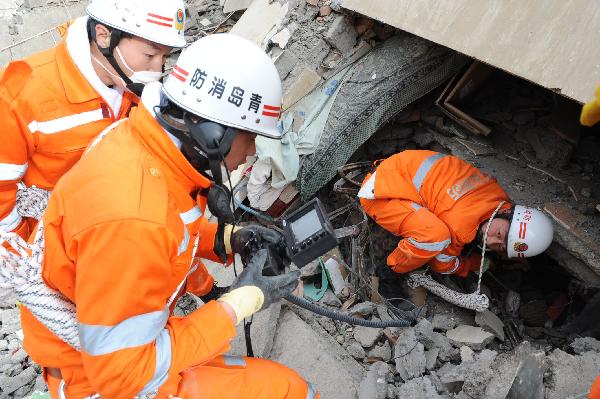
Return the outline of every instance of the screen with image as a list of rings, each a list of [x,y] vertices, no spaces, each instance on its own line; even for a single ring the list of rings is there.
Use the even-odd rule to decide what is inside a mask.
[[[301,242],[305,240],[314,234],[322,230],[321,222],[317,213],[318,212],[314,209],[290,224],[294,237],[296,242]]]

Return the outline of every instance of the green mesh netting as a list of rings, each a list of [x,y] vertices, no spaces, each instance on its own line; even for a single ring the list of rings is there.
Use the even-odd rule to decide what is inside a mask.
[[[345,82],[338,95],[329,117],[320,141],[314,153],[303,158],[296,184],[303,198],[307,200],[336,175],[338,167],[344,165],[355,151],[389,120],[411,103],[433,90],[459,71],[468,61],[467,57],[452,50],[407,33],[400,33],[369,53],[353,66],[350,78]]]

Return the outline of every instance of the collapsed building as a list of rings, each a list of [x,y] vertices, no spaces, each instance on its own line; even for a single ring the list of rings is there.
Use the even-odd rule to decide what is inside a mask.
[[[251,334],[256,355],[285,363],[313,382],[324,398],[584,398],[600,368],[600,325],[596,320],[600,303],[600,141],[597,129],[582,128],[578,121],[581,104],[590,97],[599,72],[597,47],[586,48],[580,28],[591,25],[597,10],[567,3],[545,11],[566,17],[529,37],[523,25],[536,22],[537,4],[513,5],[521,17],[498,41],[510,10],[433,5],[426,1],[417,6],[404,1],[306,0],[189,0],[188,40],[226,31],[254,41],[273,58],[284,84],[284,101],[281,128],[287,133],[281,145],[258,139],[256,158],[240,171],[235,194],[241,217],[248,220],[276,220],[310,198],[319,197],[328,209],[335,227],[349,229],[338,250],[322,259],[341,280],[331,279],[329,290],[318,284],[324,271],[319,261],[303,269],[305,283],[319,291],[317,302],[367,320],[393,320],[396,309],[412,308],[420,317],[415,327],[374,329],[333,321],[288,304],[275,305],[255,316]],[[405,296],[402,281],[385,266],[385,258],[399,240],[364,217],[352,195],[352,183],[361,181],[365,171],[357,167],[408,149],[429,149],[463,158],[498,179],[513,201],[544,209],[555,221],[555,241],[545,254],[524,262],[500,261],[497,269],[484,274],[482,290],[492,301],[487,312],[475,312],[451,305],[432,294]],[[83,13],[86,1],[27,1],[11,3],[0,11],[7,22],[0,30],[2,64],[50,47],[61,38],[60,24]],[[44,389],[39,370],[22,349],[17,309],[1,309],[0,346],[0,398],[25,397]],[[437,281],[457,293],[474,292],[477,280],[445,277]],[[184,315],[202,304],[195,297],[185,296],[176,310]],[[230,283],[233,274],[213,264],[221,286]],[[246,354],[241,327],[232,353]],[[569,34],[563,24],[581,19]],[[490,25],[473,24],[475,14]],[[338,170],[349,163],[357,169]]]

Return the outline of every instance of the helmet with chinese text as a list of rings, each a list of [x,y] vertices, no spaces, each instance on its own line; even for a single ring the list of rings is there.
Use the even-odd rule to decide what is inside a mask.
[[[513,215],[507,239],[507,254],[509,258],[522,258],[535,256],[543,252],[549,247],[552,242],[553,236],[553,226],[549,217],[542,212],[536,209],[520,205],[516,205],[514,209]]]
[[[187,112],[222,125],[276,139],[282,138],[279,123],[282,99],[282,88],[280,76],[273,62],[265,52],[253,43],[243,38],[229,34],[217,34],[200,39],[188,47],[181,55],[164,85],[163,90],[170,101]]]

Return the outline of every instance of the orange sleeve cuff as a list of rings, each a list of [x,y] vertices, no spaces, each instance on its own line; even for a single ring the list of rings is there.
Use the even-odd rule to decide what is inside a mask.
[[[170,373],[178,374],[187,368],[204,363],[228,351],[230,342],[236,333],[235,325],[220,303],[212,301],[185,317],[181,318],[174,317],[170,318],[168,326],[171,331],[173,354]]]

